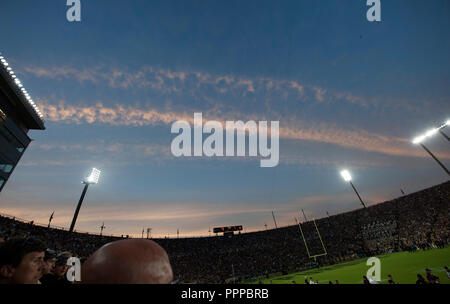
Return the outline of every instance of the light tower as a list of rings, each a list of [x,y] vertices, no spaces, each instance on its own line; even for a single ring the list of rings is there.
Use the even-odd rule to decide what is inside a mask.
[[[77,219],[78,215],[80,209],[86,193],[89,185],[92,184],[97,184],[100,176],[101,171],[95,168],[93,168],[90,175],[89,176],[85,181],[82,181],[83,184],[85,184],[83,191],[80,198],[75,212],[73,218],[69,231],[71,233],[72,233]]]
[[[100,232],[100,236],[102,236],[102,234],[103,230],[107,227],[104,225],[104,221],[100,227],[101,231]]]
[[[437,133],[439,132],[442,135],[448,140],[449,140],[448,136],[441,130],[450,124],[450,120],[447,120],[447,122],[437,128],[435,128],[428,130],[425,134],[415,137],[412,141],[412,143],[417,145],[418,144],[433,158],[446,173],[450,176],[450,173],[448,169],[439,160],[423,143],[423,142],[426,138],[431,137]]]
[[[359,199],[364,208],[366,208],[366,207],[358,192],[352,182],[352,178],[350,172],[347,170],[342,170],[340,173],[344,180],[348,182],[349,182]]]

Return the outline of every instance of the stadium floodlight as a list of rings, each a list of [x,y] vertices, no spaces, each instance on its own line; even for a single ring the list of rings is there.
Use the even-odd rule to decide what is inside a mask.
[[[23,86],[23,85],[19,79],[15,74],[13,70],[9,65],[5,58],[2,56],[0,56],[0,61],[3,65],[7,73],[9,73],[12,79],[18,87],[23,94],[27,101],[31,104],[30,101],[32,101],[31,97]],[[36,111],[39,109],[35,108],[34,109],[37,114],[39,114],[40,113]],[[39,115],[40,118],[43,119],[43,116]]]
[[[352,178],[348,170],[342,170],[341,172],[341,176],[342,176],[344,180],[348,182],[352,180]]]
[[[86,193],[88,188],[90,184],[97,184],[100,176],[101,171],[95,168],[93,168],[90,174],[82,183],[85,184],[84,188],[76,208],[72,222],[70,227],[69,232],[72,233],[77,219],[78,215],[80,209]]]
[[[101,171],[95,168],[93,168],[90,175],[89,176],[86,181],[86,183],[95,184],[97,184],[100,176]]]
[[[350,172],[347,170],[342,170],[340,173],[344,180],[350,184],[355,192],[360,201],[364,208],[366,208],[366,207],[362,199],[357,190],[353,184],[352,182],[352,178]]]
[[[425,138],[425,136],[421,135],[423,136],[419,136],[413,139],[412,142],[414,144],[418,144],[422,142]]]
[[[412,141],[413,144],[419,144],[425,140],[426,138],[434,136],[435,134],[439,132],[442,135],[449,141],[450,141],[450,138],[441,130],[446,127],[450,125],[450,119],[448,119],[448,120],[438,127],[436,128],[431,129],[427,131],[423,134],[414,138]]]
[[[438,131],[438,129],[437,128],[433,128],[433,129],[427,131],[425,134],[426,137],[430,137],[437,133]]]
[[[430,137],[434,135],[439,132],[445,138],[450,142],[450,138],[441,130],[444,128],[449,125],[450,125],[450,120],[447,120],[446,122],[437,128],[434,128],[429,130],[424,134],[414,138],[412,141],[413,144],[420,145],[440,166],[450,177],[450,173],[449,171],[438,159],[423,143],[424,140],[428,137]]]

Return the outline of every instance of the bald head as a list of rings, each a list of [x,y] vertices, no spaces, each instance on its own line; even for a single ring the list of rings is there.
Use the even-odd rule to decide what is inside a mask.
[[[128,240],[122,240],[109,243],[103,246],[91,255],[82,266],[81,271],[81,284],[165,284],[170,283],[173,279],[173,272],[167,254],[163,248],[153,241],[149,240],[132,239]]]

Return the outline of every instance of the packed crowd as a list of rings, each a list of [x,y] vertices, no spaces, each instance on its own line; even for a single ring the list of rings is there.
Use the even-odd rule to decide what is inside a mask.
[[[224,283],[231,278],[236,281],[269,275],[275,273],[288,273],[302,270],[319,265],[332,265],[342,261],[394,251],[412,250],[446,246],[449,242],[449,215],[450,181],[431,188],[366,208],[344,213],[321,219],[287,227],[238,235],[172,239],[153,239],[168,253],[174,272],[174,277],[182,283]],[[121,239],[110,237],[77,233],[70,234],[66,231],[39,226],[0,216],[0,242],[19,237],[26,239],[33,237],[45,241],[45,248],[51,248],[44,253],[56,261],[54,265],[63,263],[72,253],[80,258],[82,262],[104,244]],[[303,240],[299,227],[304,234]]]

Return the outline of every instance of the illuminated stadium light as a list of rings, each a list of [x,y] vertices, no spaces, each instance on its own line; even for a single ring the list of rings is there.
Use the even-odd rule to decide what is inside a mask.
[[[90,174],[85,181],[81,182],[85,184],[84,188],[76,208],[71,225],[69,231],[71,234],[73,231],[78,215],[80,209],[86,193],[90,184],[98,184],[99,179],[101,172],[101,171],[95,168],[93,168]]]
[[[425,134],[415,137],[412,141],[413,144],[418,144],[424,141],[427,137],[431,137],[437,133],[439,132],[440,133],[448,140],[450,139],[443,133],[441,129],[445,128],[446,126],[450,125],[450,120],[447,120],[445,123],[436,128],[431,129],[426,132],[425,133]]]
[[[348,170],[342,170],[340,173],[344,180],[348,182],[352,180],[352,178]]]
[[[434,128],[436,129],[432,129],[426,132],[425,135],[425,136],[430,137],[437,133],[438,131],[438,129]]]
[[[23,86],[23,85],[19,79],[15,74],[13,70],[9,65],[4,56],[0,56],[0,61],[3,65],[4,66],[6,71],[11,77],[14,82],[19,88],[25,98],[38,116],[43,122],[43,116],[40,112],[36,104],[32,103],[32,99],[28,92],[27,92]]]
[[[352,178],[350,173],[349,171],[345,169],[346,170],[342,170],[340,173],[343,179],[347,182],[349,182],[349,183],[355,192],[360,201],[364,208],[366,208],[366,207],[358,192],[352,182]]]
[[[418,144],[422,142],[425,138],[427,136],[422,136],[424,135],[420,136],[419,136],[413,139],[412,143],[414,144]]]
[[[91,173],[89,177],[88,177],[86,182],[93,184],[97,184],[100,176],[101,171],[95,168],[93,168]]]
[[[449,125],[450,125],[450,120],[447,120],[445,123],[440,126],[439,127],[428,130],[425,134],[415,137],[412,141],[413,144],[419,144],[440,166],[450,177],[450,173],[449,171],[438,159],[423,143],[423,142],[426,138],[434,136],[435,134],[439,132],[443,137],[447,139],[447,141],[450,141],[450,138],[444,133],[442,129]]]

